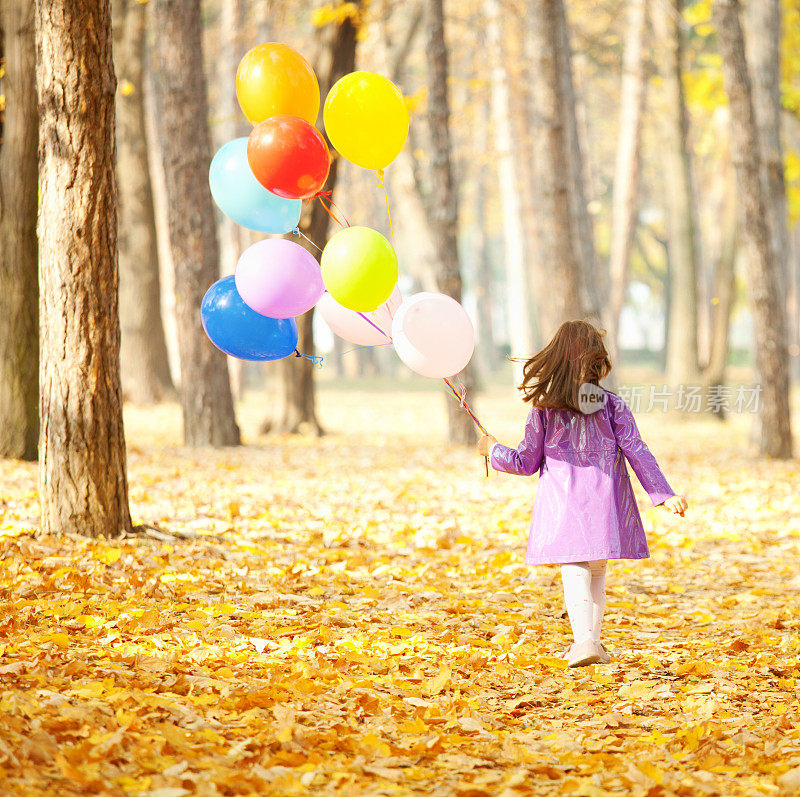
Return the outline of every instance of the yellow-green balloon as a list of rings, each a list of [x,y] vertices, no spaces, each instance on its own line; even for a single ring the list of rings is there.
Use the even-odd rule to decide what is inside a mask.
[[[389,241],[377,231],[366,227],[357,226],[344,228],[331,237],[324,249],[320,260],[323,281],[327,290],[338,303],[349,309],[359,312],[371,312],[385,302],[393,292],[399,274],[397,256]]]

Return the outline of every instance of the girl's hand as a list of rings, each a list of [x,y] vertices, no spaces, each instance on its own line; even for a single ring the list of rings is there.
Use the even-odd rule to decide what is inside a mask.
[[[663,506],[674,513],[684,517],[684,513],[688,506],[686,499],[682,496],[674,495],[664,502]]]
[[[482,456],[488,456],[492,446],[498,441],[492,435],[484,435],[479,440],[477,445],[478,447],[478,453]]]

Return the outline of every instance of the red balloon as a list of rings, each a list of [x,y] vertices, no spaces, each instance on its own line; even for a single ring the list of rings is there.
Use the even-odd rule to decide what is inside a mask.
[[[298,117],[286,115],[276,115],[266,119],[255,126],[250,134],[247,146],[247,156],[250,167],[257,180],[267,189],[278,196],[289,199],[305,199],[314,196],[323,186],[329,173],[330,158],[327,146],[321,134],[309,123]]]

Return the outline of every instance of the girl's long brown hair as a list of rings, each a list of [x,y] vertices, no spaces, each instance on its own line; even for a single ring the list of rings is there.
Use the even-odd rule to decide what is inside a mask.
[[[585,383],[596,384],[610,372],[612,365],[603,341],[604,331],[600,331],[587,321],[564,321],[546,347],[525,362],[523,369],[523,380],[519,388],[523,393],[523,400],[542,408],[567,408],[580,412],[578,392],[581,385]]]

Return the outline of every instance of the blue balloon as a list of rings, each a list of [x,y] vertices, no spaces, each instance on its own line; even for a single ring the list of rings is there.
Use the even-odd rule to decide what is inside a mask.
[[[211,342],[223,352],[239,359],[253,361],[265,361],[281,359],[293,353],[298,345],[298,330],[294,318],[275,319],[264,316],[249,308],[242,300],[236,289],[234,275],[219,280],[208,289],[201,304],[201,314],[203,326]]]
[[[209,183],[212,197],[221,210],[237,224],[262,233],[282,234],[294,230],[298,225],[302,207],[302,200],[281,198],[270,192],[257,181],[250,168],[247,157],[247,137],[241,137],[228,142],[219,149],[212,160],[209,170]]]

